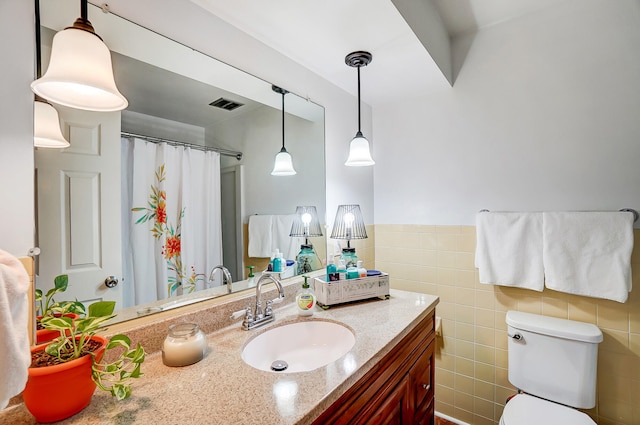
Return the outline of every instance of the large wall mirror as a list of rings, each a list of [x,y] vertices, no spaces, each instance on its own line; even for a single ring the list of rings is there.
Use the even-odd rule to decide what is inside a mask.
[[[62,150],[36,148],[37,212],[38,247],[42,248],[38,263],[37,288],[51,289],[55,275],[69,274],[69,290],[57,298],[89,302],[100,299],[116,300],[122,320],[227,292],[219,272],[211,283],[208,278],[219,254],[237,284],[232,285],[233,290],[247,288],[247,267],[252,265],[259,274],[266,266],[269,259],[249,255],[249,217],[273,216],[273,222],[293,218],[297,206],[315,206],[324,232],[325,214],[324,108],[292,93],[285,94],[284,132],[287,151],[291,153],[297,175],[283,177],[271,176],[275,155],[281,149],[283,129],[282,95],[271,84],[90,4],[88,18],[111,50],[116,83],[130,104],[123,112],[100,113],[80,111],[55,105],[61,116],[63,132],[72,145]],[[46,70],[54,34],[68,26],[79,16],[78,3],[66,0],[41,1],[41,45],[42,69]],[[182,246],[183,258],[190,256],[200,262],[196,268],[186,261],[159,266],[164,269],[132,272],[132,259],[157,256],[169,258],[176,246],[154,240],[154,232],[167,232],[168,236],[190,232],[201,239],[198,246]],[[204,195],[182,189],[211,184],[220,186],[218,200],[206,200]],[[171,160],[190,170],[206,164],[199,174],[181,175],[177,183],[166,183],[174,171]],[[325,236],[311,239],[321,261],[326,257],[326,231]],[[301,240],[291,238],[289,247],[278,247],[293,261]],[[134,234],[143,226],[150,242],[140,245],[134,241]],[[143,167],[136,164],[139,150],[155,160]],[[188,207],[172,205],[184,198],[204,199]],[[171,268],[183,268],[179,286]],[[166,204],[167,218],[158,217],[158,211]],[[261,238],[260,227],[253,227],[253,239]],[[219,227],[218,233],[208,231],[213,222]],[[119,281],[112,289],[104,283],[113,283],[112,275]],[[192,287],[183,283],[193,276]],[[180,216],[170,217],[171,208]],[[197,214],[200,221],[188,221]],[[263,251],[268,237],[261,240]]]

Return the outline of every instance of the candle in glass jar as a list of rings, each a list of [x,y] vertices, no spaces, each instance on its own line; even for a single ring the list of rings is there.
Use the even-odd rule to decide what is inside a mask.
[[[206,352],[207,348],[206,337],[197,324],[193,323],[179,323],[170,326],[168,334],[163,343],[162,353],[163,363],[168,366],[186,366],[197,362],[201,360]]]

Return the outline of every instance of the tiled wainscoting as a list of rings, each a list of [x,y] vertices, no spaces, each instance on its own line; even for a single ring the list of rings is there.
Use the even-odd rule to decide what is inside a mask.
[[[446,415],[474,425],[497,424],[508,396],[515,392],[508,379],[507,339],[505,317],[507,310],[516,310],[594,323],[602,329],[605,341],[599,345],[598,402],[597,407],[587,412],[601,425],[640,425],[640,231],[635,231],[636,244],[632,259],[634,289],[626,304],[566,294],[549,290],[540,293],[528,290],[479,284],[477,271],[474,266],[475,226],[375,225],[375,267],[390,274],[392,287],[437,295],[441,298],[435,313],[442,318],[443,335],[438,341],[436,360],[436,410]]]

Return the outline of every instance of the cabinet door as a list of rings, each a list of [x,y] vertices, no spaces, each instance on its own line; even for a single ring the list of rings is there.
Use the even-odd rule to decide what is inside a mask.
[[[433,398],[429,404],[428,402],[424,409],[425,415],[420,415],[419,416],[417,412],[413,424],[416,425],[435,425],[434,404]]]
[[[435,342],[431,342],[418,359],[410,371],[410,380],[412,387],[412,397],[413,405],[415,409],[414,413],[415,423],[431,423],[428,421],[423,421],[427,418],[431,418],[433,414],[431,410],[434,392],[434,350]]]
[[[353,423],[364,425],[400,425],[412,423],[411,412],[409,408],[409,389],[407,380],[402,380],[390,394],[381,394],[371,401],[372,408],[367,410],[365,414],[357,418]]]

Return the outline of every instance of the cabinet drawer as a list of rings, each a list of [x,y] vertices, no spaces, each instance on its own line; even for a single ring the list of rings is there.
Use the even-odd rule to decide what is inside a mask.
[[[427,407],[433,398],[434,390],[434,380],[433,359],[435,342],[431,342],[419,357],[410,372],[410,381],[413,385],[414,405],[416,408],[416,415],[419,416],[425,414]]]

